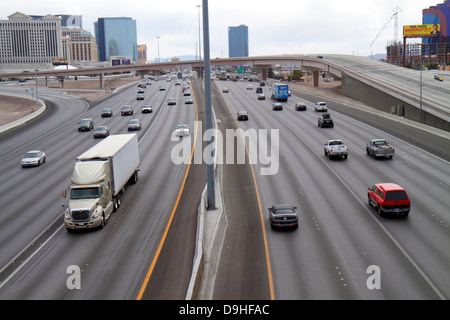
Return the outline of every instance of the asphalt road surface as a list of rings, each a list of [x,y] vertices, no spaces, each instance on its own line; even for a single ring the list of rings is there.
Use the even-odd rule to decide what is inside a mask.
[[[381,118],[368,124],[339,112],[340,105],[329,104],[329,111],[335,122],[334,128],[321,128],[317,126],[318,115],[313,108],[315,101],[293,94],[282,111],[272,111],[269,86],[263,87],[267,100],[257,100],[255,90],[257,83],[216,81],[219,87],[228,87],[229,93],[222,93],[231,115],[243,109],[249,112],[249,120],[238,122],[242,130],[259,129],[279,130],[279,140],[271,141],[279,146],[279,169],[275,175],[260,175],[261,169],[267,166],[258,161],[254,168],[264,216],[263,221],[267,236],[270,257],[263,268],[271,265],[275,299],[444,299],[450,295],[450,278],[447,271],[450,260],[447,246],[449,242],[450,168],[448,161],[418,147],[413,143],[416,132],[413,128],[392,125],[389,133],[376,127],[377,122],[385,122]],[[367,188],[378,182],[396,182],[406,189],[412,201],[412,209],[408,218],[394,217],[380,217],[367,201]],[[291,203],[299,207],[300,223],[298,230],[285,232],[270,229],[267,208],[275,203]],[[393,160],[376,160],[366,155],[365,146],[368,141],[375,138],[387,138],[397,150]],[[324,156],[323,145],[328,139],[343,139],[350,151],[348,160],[335,159],[331,160]],[[240,290],[241,282],[230,283],[222,279],[219,271],[217,283],[228,286],[227,293],[222,292],[216,296],[229,297]],[[379,271],[380,289],[369,288],[374,266]],[[448,145],[448,141],[438,140],[418,134],[423,139],[441,149]],[[298,101],[304,101],[309,109],[305,112],[294,111],[294,103]],[[227,238],[232,239],[240,236],[243,228],[232,227]],[[411,137],[409,142],[395,136],[395,132]],[[236,279],[247,276],[250,282],[253,274],[247,272],[243,275],[235,274]],[[260,229],[258,221],[253,221],[255,231]],[[253,90],[247,90],[247,84],[253,84]],[[246,246],[246,240],[241,240],[242,246]],[[223,259],[229,253],[223,250]],[[239,202],[244,209],[246,202]],[[249,144],[261,142],[249,140]],[[262,283],[266,281],[265,277],[260,277]],[[226,264],[221,263],[221,268],[226,268]]]

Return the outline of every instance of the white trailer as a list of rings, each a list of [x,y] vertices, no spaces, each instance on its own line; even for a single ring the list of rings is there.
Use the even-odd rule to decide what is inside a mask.
[[[106,222],[112,212],[117,210],[120,206],[120,193],[124,188],[127,183],[136,183],[138,179],[138,173],[140,164],[140,160],[138,140],[136,134],[121,134],[119,135],[111,135],[100,142],[76,158],[74,168],[70,190],[70,194],[69,205],[65,212],[65,225],[68,230],[83,228],[102,227]]]

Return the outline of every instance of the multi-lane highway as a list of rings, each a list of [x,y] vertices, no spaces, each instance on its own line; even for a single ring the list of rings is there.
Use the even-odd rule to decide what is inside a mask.
[[[254,82],[214,81],[218,88],[213,99],[219,129],[225,138],[226,129],[242,128],[246,132],[268,129],[267,157],[273,149],[270,165],[260,157],[252,158],[254,165],[224,162],[222,166],[224,208],[228,222],[221,258],[215,281],[214,299],[442,299],[450,297],[450,255],[447,248],[450,241],[450,163],[402,137],[417,134],[414,129],[402,126],[398,135],[391,124],[389,132],[378,129],[386,126],[384,118],[373,118],[370,125],[341,112],[345,105],[333,102],[327,104],[335,122],[333,129],[317,127],[318,113],[314,112],[314,100],[295,91],[281,111],[273,111],[269,85],[263,88],[267,100],[257,100]],[[145,101],[136,101],[137,86],[131,87],[91,109],[83,100],[49,92],[42,93],[50,109],[37,121],[3,134],[0,138],[0,209],[0,299],[184,299],[193,259],[196,223],[196,210],[205,181],[202,166],[175,165],[171,160],[171,152],[178,141],[171,141],[171,134],[177,124],[186,122],[194,133],[196,119],[202,119],[202,98],[199,83],[193,83],[194,104],[185,106],[181,86],[159,80],[145,89]],[[91,132],[78,132],[76,126],[79,119],[92,116],[96,126],[106,124],[113,134],[127,132],[126,125],[130,117],[120,117],[120,106],[131,103],[143,125],[139,135],[141,159],[141,169],[138,183],[127,188],[120,208],[102,230],[69,234],[62,227],[62,189],[69,185],[75,157],[96,143]],[[413,202],[409,218],[380,217],[367,202],[367,188],[377,182],[395,182],[404,187]],[[299,207],[300,227],[292,231],[270,230],[267,208],[275,203],[291,203]],[[387,138],[397,150],[393,160],[376,160],[366,155],[365,145],[372,138]],[[350,149],[347,160],[330,160],[323,155],[323,143],[332,138],[342,139]],[[43,149],[47,154],[47,161],[41,167],[25,169],[20,168],[20,157],[29,149]],[[67,267],[72,265],[81,267],[81,290],[69,290]],[[111,118],[100,118],[100,109],[111,106],[115,115]],[[235,121],[236,112],[248,110],[249,121]],[[147,103],[153,105],[153,114],[140,114],[140,106]],[[294,111],[296,101],[305,101],[308,111]],[[173,96],[178,100],[175,106],[167,106],[167,98]],[[367,284],[379,281],[381,289],[370,289]],[[249,145],[262,143],[260,135],[258,140],[248,141]],[[272,164],[273,174],[262,175]],[[166,85],[166,91],[158,91],[161,84]],[[224,86],[228,87],[229,93],[221,93]],[[270,132],[279,132],[279,139]]]
[[[175,86],[173,82],[160,81],[146,87],[144,100],[136,100],[137,84],[92,108],[83,100],[61,94],[42,91],[40,98],[47,100],[48,110],[42,119],[2,135],[0,143],[1,154],[0,225],[0,299],[136,299],[143,286],[151,264],[162,245],[161,239],[169,227],[187,172],[187,165],[174,165],[171,160],[172,149],[179,141],[171,141],[171,135],[177,124],[184,123],[189,125],[193,134],[196,129],[194,122],[198,116],[197,104],[185,104],[181,86]],[[138,183],[125,188],[120,209],[111,218],[103,230],[86,232],[67,233],[63,227],[62,190],[69,186],[75,158],[97,142],[93,137],[93,132],[77,132],[78,119],[92,117],[96,126],[107,125],[113,134],[127,133],[127,123],[130,118],[139,118],[142,122],[142,129],[137,133],[139,138],[141,163]],[[47,161],[38,167],[23,169],[20,165],[20,159],[25,152],[32,149],[41,149],[47,153]],[[81,269],[81,290],[69,290],[65,282],[71,275],[66,269],[73,264]],[[187,239],[182,253],[188,256],[187,262],[174,262],[184,270],[188,280],[191,270],[193,247]],[[120,107],[127,104],[132,105],[135,112],[133,116],[121,116]],[[112,107],[114,114],[112,118],[101,118],[100,111],[103,107]],[[140,109],[143,104],[152,104],[153,113],[142,114]],[[182,283],[178,290],[182,293],[170,292],[173,297],[183,298],[186,291]],[[195,230],[195,221],[180,226],[184,231]],[[177,105],[167,105],[167,97],[176,97]],[[166,85],[166,91],[159,91],[159,85]],[[200,198],[193,187],[192,197]],[[184,216],[185,221],[189,221],[189,209]],[[199,186],[199,193],[204,186],[204,180]],[[197,208],[191,213],[196,217]]]
[[[222,117],[234,118],[239,110],[247,110],[250,120],[235,122],[242,130],[279,129],[279,171],[274,175],[259,175],[260,170],[265,166],[259,162],[253,165],[255,180],[252,191],[259,194],[260,202],[252,211],[254,219],[240,218],[239,205],[244,212],[248,205],[242,197],[227,201],[225,192],[225,207],[230,218],[222,254],[223,259],[246,256],[245,250],[249,251],[248,243],[253,245],[253,253],[260,251],[258,258],[246,264],[241,260],[221,263],[216,282],[215,298],[234,298],[236,293],[246,289],[260,298],[293,299],[444,299],[450,296],[450,277],[447,271],[450,264],[450,255],[447,249],[450,238],[450,169],[449,162],[397,137],[337,111],[344,106],[329,102],[329,112],[335,121],[334,128],[320,128],[317,124],[318,113],[314,111],[314,102],[294,93],[281,111],[273,111],[270,87],[263,87],[267,100],[257,100],[254,81],[252,90],[247,89],[248,83],[215,82],[221,88],[227,86],[229,93],[220,93],[224,100]],[[396,182],[406,189],[412,201],[412,209],[408,218],[380,217],[367,201],[367,188],[378,182]],[[290,203],[299,207],[300,223],[298,230],[284,232],[270,229],[267,208],[276,203]],[[376,160],[366,154],[366,143],[373,138],[386,138],[397,149],[393,160]],[[323,145],[327,139],[342,139],[350,149],[347,160],[331,160],[324,156]],[[259,229],[261,240],[266,233],[267,245],[246,242],[244,234],[249,234]],[[375,278],[374,267],[379,269],[381,289],[374,289],[369,285]],[[294,102],[306,102],[307,111],[294,111]],[[252,284],[256,284],[255,274],[260,275],[260,282],[268,286],[251,290]],[[239,274],[239,261],[246,267],[244,274]],[[258,205],[262,208],[262,227],[259,222]],[[257,273],[262,264],[268,269],[266,273]],[[389,121],[373,118],[374,124]],[[390,122],[390,130],[395,131],[395,122]],[[264,251],[271,257],[264,262]],[[242,281],[238,283],[229,280],[233,277]],[[244,182],[237,180],[236,186]],[[273,290],[269,288],[272,280]]]

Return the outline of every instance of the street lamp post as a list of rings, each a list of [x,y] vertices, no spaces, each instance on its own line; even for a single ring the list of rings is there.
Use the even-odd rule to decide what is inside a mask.
[[[35,77],[36,93],[36,111],[38,108],[38,104],[39,106],[38,99],[38,84],[37,75],[37,71],[40,71],[36,69],[35,70]]]
[[[157,42],[158,56],[158,62],[157,60],[158,64],[160,62],[160,58],[159,45],[159,38],[161,37],[157,36],[156,39],[157,37]]]
[[[199,60],[201,60],[201,35],[200,28],[201,30],[200,24],[201,26],[200,19],[200,9],[201,5],[197,5],[196,7],[198,8],[198,19],[199,37]],[[200,64],[199,71],[199,78],[202,78],[201,66]]]
[[[208,9],[208,0],[203,0],[203,27],[204,49],[204,68],[205,102],[205,125],[206,133],[209,129],[213,129],[213,124],[211,94],[210,58],[209,30]],[[211,164],[207,164],[207,199],[208,209],[212,210],[216,209],[215,200],[215,182],[214,163],[209,163]],[[206,149],[208,149],[208,146],[214,142],[212,137],[211,140],[206,142]]]
[[[197,5],[196,7],[198,8],[198,24],[199,40],[199,60],[201,60],[201,33],[200,29],[201,31],[200,9],[201,5]]]

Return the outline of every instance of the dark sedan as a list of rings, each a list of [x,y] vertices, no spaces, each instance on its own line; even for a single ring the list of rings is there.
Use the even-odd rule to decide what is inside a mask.
[[[111,117],[113,116],[113,112],[111,108],[103,108],[101,111],[101,117]]]
[[[272,110],[283,110],[283,107],[281,103],[274,103],[272,107]]]
[[[141,129],[141,123],[139,119],[130,119],[127,126],[128,131],[139,130]]]
[[[298,228],[298,220],[297,207],[290,204],[274,204],[272,207],[268,208],[269,212],[269,218],[272,229],[279,228],[294,228],[294,229]]]
[[[246,111],[241,111],[237,113],[237,120],[241,121],[244,120],[248,120],[248,112]]]
[[[134,112],[132,107],[130,106],[123,106],[121,109],[121,114],[122,116],[127,115],[133,115],[133,111]]]
[[[110,132],[107,126],[99,126],[95,128],[94,133],[94,138],[104,138],[108,136],[109,136]]]

